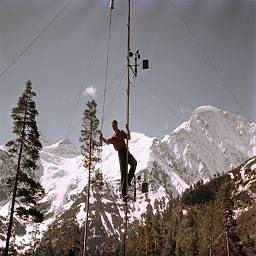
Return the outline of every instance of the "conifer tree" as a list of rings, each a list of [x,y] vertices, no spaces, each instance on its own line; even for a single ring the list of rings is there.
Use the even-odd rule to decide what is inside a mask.
[[[111,236],[109,236],[104,243],[103,248],[103,250],[102,251],[104,256],[110,256],[117,255],[116,248],[115,249],[116,245],[114,238]]]
[[[90,210],[90,206],[89,201],[90,197],[91,181],[93,180],[94,185],[102,184],[102,177],[99,172],[96,168],[96,164],[100,162],[100,146],[99,139],[100,131],[98,127],[99,125],[99,121],[96,115],[97,111],[97,105],[95,101],[96,100],[92,100],[87,102],[85,110],[83,114],[82,127],[80,140],[81,144],[81,153],[83,157],[84,166],[86,171],[88,171],[87,199],[87,205],[85,224],[85,233],[84,242],[83,255],[87,255],[87,247],[89,227],[89,223],[88,219]]]
[[[236,221],[234,217],[234,203],[231,192],[233,191],[232,187],[230,182],[228,182],[218,191],[217,195],[217,199],[220,209],[219,214],[219,220],[221,224],[223,236],[223,248],[226,252],[228,256],[233,255],[231,256],[235,256],[237,255],[242,256],[243,254],[242,249],[239,244],[240,240],[239,236],[236,233],[235,229],[236,225]],[[225,244],[224,246],[224,242],[225,240]]]
[[[44,195],[44,190],[40,184],[35,179],[38,168],[37,162],[39,158],[39,151],[41,150],[42,146],[39,140],[39,134],[36,121],[36,117],[38,112],[33,98],[37,95],[32,90],[32,83],[27,80],[24,92],[18,101],[17,107],[14,107],[12,111],[12,117],[14,122],[13,129],[13,133],[17,136],[15,140],[10,141],[6,144],[9,156],[16,162],[16,173],[15,177],[11,177],[9,181],[13,186],[13,191],[10,214],[5,250],[3,255],[8,256],[9,244],[12,230],[14,213],[15,211],[19,217],[25,220],[33,220],[33,222],[42,222],[43,218],[43,214],[38,208],[38,202]]]
[[[215,255],[215,254],[214,247],[215,249],[214,243],[218,243],[218,238],[223,230],[220,227],[219,214],[218,216],[219,208],[218,203],[214,201],[213,201],[209,203],[208,203],[205,208],[203,213],[201,226],[202,238],[200,251],[201,255],[207,255],[211,256]]]
[[[29,255],[30,256],[34,256],[36,255],[36,251],[39,246],[40,242],[39,233],[40,235],[39,224],[40,223],[31,223],[29,224],[33,227],[31,231],[28,232],[28,236],[29,234],[31,238],[26,243],[22,243],[23,248],[24,247],[28,247],[24,254],[25,256]]]
[[[53,228],[50,224],[46,231],[45,231],[41,234],[43,235],[39,245],[36,251],[36,256],[46,256],[44,255],[50,256],[54,256],[54,248],[53,244],[56,239],[56,236],[55,229],[53,233]]]

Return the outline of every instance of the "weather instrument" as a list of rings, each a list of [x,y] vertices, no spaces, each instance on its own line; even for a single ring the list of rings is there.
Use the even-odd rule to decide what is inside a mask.
[[[143,71],[144,70],[149,69],[149,60],[147,59],[143,59],[141,63],[140,60],[141,58],[140,51],[141,50],[137,49],[134,54],[131,50],[129,53],[129,57],[130,59],[134,58],[134,64],[130,64],[130,67],[134,75],[134,77],[137,77],[138,67],[138,66],[142,66]]]

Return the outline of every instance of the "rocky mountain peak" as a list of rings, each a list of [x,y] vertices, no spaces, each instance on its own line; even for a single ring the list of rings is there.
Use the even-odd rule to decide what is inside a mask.
[[[52,145],[54,143],[52,141],[41,132],[40,133],[40,138],[39,139],[43,147],[46,146]]]
[[[76,157],[80,155],[80,148],[72,142],[69,138],[65,138],[57,143],[46,146],[43,147],[43,151],[59,156],[59,157],[70,158]]]
[[[241,117],[209,106],[196,108],[188,121],[182,124],[170,134],[165,136],[162,141],[156,138],[152,138],[140,133],[132,133],[128,148],[138,162],[136,174],[149,183],[149,192],[144,195],[141,191],[141,184],[137,182],[137,201],[130,204],[130,214],[131,220],[139,220],[149,205],[153,207],[155,202],[166,202],[170,196],[176,196],[180,194],[189,186],[201,179],[208,179],[218,172],[228,171],[233,167],[237,166],[254,155],[253,148],[256,148],[256,125],[245,120]],[[41,229],[47,229],[49,223],[58,222],[66,213],[72,216],[82,224],[84,215],[84,194],[87,184],[88,172],[84,168],[79,146],[76,145],[68,138],[54,144],[43,138],[44,146],[40,154],[43,171],[40,181],[47,193],[42,202],[46,207],[46,220],[42,225]],[[123,215],[122,200],[120,190],[120,173],[117,153],[111,145],[103,145],[102,161],[97,167],[103,172],[104,186],[103,192],[93,194],[90,200],[95,213],[100,206],[100,214],[105,217],[99,220],[107,232],[120,230],[120,226],[116,225],[121,221]],[[0,154],[1,166],[6,165]],[[0,168],[1,175],[7,168]]]

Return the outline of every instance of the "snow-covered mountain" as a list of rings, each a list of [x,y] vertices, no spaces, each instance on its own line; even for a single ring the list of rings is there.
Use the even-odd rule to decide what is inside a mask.
[[[141,184],[137,184],[137,202],[130,201],[129,208],[130,223],[140,219],[143,213],[158,201],[164,208],[170,197],[179,195],[189,186],[201,179],[208,179],[218,172],[228,171],[253,156],[256,151],[256,124],[247,121],[241,117],[213,107],[207,106],[197,108],[189,120],[178,127],[171,134],[167,135],[161,141],[157,138],[150,138],[143,134],[137,133],[132,133],[132,139],[129,145],[130,151],[138,161],[136,175],[142,177],[142,181],[147,181],[149,185],[149,193],[143,194],[140,188]],[[67,216],[74,218],[82,227],[85,216],[84,212],[85,200],[85,190],[87,183],[87,173],[84,169],[79,148],[68,139],[63,140],[53,145],[46,137],[42,138],[44,147],[41,152],[41,163],[43,171],[40,178],[41,183],[46,191],[46,195],[42,202],[46,215],[45,220],[41,226],[41,231],[46,230],[48,226],[62,220]],[[120,190],[120,178],[118,157],[112,146],[107,145],[103,147],[102,163],[98,166],[102,171],[104,179],[104,186],[102,191],[95,192],[90,199],[94,216],[91,223],[91,230],[94,226],[94,235],[99,237],[110,233],[120,237],[122,231],[123,205]],[[0,149],[0,169],[1,175],[0,182],[1,186],[0,201],[0,217],[3,221],[8,214],[8,192],[4,187],[4,180],[9,170],[13,165],[7,158],[3,145]],[[25,237],[18,237],[18,240],[29,239]]]

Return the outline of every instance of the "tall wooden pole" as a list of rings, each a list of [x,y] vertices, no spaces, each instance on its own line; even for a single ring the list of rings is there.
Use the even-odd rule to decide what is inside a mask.
[[[126,123],[129,129],[129,116],[130,96],[130,34],[131,6],[131,0],[128,0],[128,22],[127,27],[128,31],[127,50],[127,99],[126,118]],[[123,255],[125,256],[126,254],[126,242],[127,238],[128,220],[128,205],[127,200],[129,199],[126,199],[125,204],[125,225],[124,229],[123,246]],[[128,153],[129,147],[128,143],[128,139],[127,137],[126,144],[126,149],[127,147],[126,156],[126,162],[125,185],[125,191],[127,197],[128,183]]]

